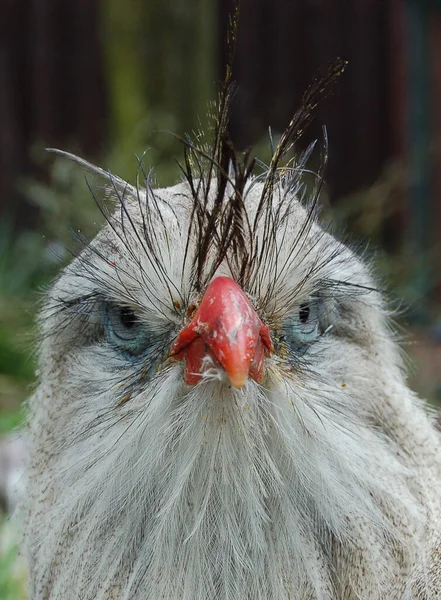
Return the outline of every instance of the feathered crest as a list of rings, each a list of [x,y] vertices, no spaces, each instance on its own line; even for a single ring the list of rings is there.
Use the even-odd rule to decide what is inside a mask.
[[[303,135],[312,120],[319,100],[327,95],[336,79],[345,70],[346,62],[338,58],[330,65],[325,74],[315,79],[304,95],[301,106],[294,115],[275,148],[268,168],[266,172],[262,194],[256,211],[251,221],[246,205],[245,193],[253,175],[256,159],[251,157],[251,148],[242,153],[236,150],[228,133],[229,112],[234,92],[232,80],[233,61],[239,25],[240,1],[237,1],[230,21],[227,39],[227,60],[224,80],[221,87],[214,120],[212,145],[207,149],[188,138],[179,138],[185,145],[183,173],[191,191],[193,206],[188,235],[188,241],[194,237],[199,241],[192,259],[192,284],[195,290],[202,290],[214,275],[221,263],[226,260],[240,285],[248,287],[273,248],[278,226],[283,217],[281,205],[274,211],[273,194],[277,183],[281,176],[289,174],[289,189],[296,189],[314,144],[305,151],[293,168],[292,159],[283,164],[284,160]],[[320,168],[316,178],[316,185],[312,195],[312,205],[316,204],[320,191],[327,158],[327,139],[324,131],[324,141]],[[263,242],[259,246],[257,232],[263,225]],[[189,258],[189,245],[187,245],[184,265]],[[217,181],[213,198],[212,181]]]

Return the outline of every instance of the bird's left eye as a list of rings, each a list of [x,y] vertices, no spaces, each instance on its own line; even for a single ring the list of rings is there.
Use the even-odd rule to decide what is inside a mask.
[[[138,356],[148,351],[151,343],[151,336],[145,325],[137,317],[133,310],[128,307],[114,305],[110,303],[106,303],[104,307],[104,314],[103,319],[105,332],[108,340],[120,350],[124,353],[130,356]]]
[[[321,335],[320,320],[320,303],[318,299],[311,299],[299,305],[295,313],[287,319],[282,329],[282,333],[283,339],[288,346],[295,349],[304,348],[310,343],[314,341]]]

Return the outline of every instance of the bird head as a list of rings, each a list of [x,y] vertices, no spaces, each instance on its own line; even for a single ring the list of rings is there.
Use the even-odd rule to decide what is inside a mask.
[[[381,296],[365,263],[318,222],[316,195],[308,201],[302,179],[303,161],[268,178],[226,174],[224,179],[191,176],[173,188],[134,187],[110,176],[117,209],[106,215],[107,225],[63,272],[50,290],[41,316],[40,383],[32,402],[32,427],[35,432],[30,539],[39,540],[33,549],[34,590],[50,590],[53,598],[291,598],[293,590],[302,589],[305,597],[331,598],[337,557],[361,551],[360,564],[380,582],[387,573],[401,533],[389,515],[399,505],[412,523],[416,521],[404,467],[397,454],[397,440],[388,415],[394,410],[390,399],[403,384],[399,354],[390,335]]]

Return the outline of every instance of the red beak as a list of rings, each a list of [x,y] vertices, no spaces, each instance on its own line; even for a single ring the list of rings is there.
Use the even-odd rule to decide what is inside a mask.
[[[268,327],[263,324],[242,288],[229,277],[218,277],[209,284],[200,304],[191,321],[180,333],[171,348],[171,356],[178,360],[185,360],[185,382],[191,385],[195,384],[201,379],[207,364],[207,356],[216,366],[224,368],[232,385],[239,388],[244,386],[249,376],[259,382],[263,379],[265,353],[272,351],[272,343]]]

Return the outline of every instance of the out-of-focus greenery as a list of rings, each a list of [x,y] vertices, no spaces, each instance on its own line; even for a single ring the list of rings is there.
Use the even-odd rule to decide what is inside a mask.
[[[24,235],[14,239],[12,228],[8,223],[3,223],[0,233],[0,388],[0,434],[17,425],[20,419],[16,408],[26,395],[26,389],[33,377],[33,368],[28,335],[32,327],[32,318],[27,309],[27,300],[30,290],[34,288],[40,279],[41,263],[43,246],[36,237]]]
[[[1,534],[0,541],[0,596],[1,600],[26,600],[27,596],[27,587],[26,566],[23,556],[17,556],[17,548],[19,541],[19,534],[15,525],[6,519],[0,520],[0,530]]]
[[[402,163],[396,162],[386,166],[375,183],[366,189],[362,189],[340,200],[334,209],[334,218],[348,230],[352,238],[367,245],[367,256],[373,260],[377,273],[381,279],[386,293],[390,292],[391,296],[400,299],[402,311],[410,322],[418,326],[427,325],[434,319],[440,319],[440,308],[429,304],[429,299],[441,284],[441,273],[435,269],[436,254],[440,252],[439,242],[428,241],[425,248],[416,246],[404,222],[409,218],[403,212],[405,205],[403,201],[409,193],[409,178],[408,171]]]
[[[80,185],[79,172],[76,177],[70,177],[72,167],[65,160],[57,159],[54,163],[52,171],[53,186],[44,186],[38,183],[22,182],[30,198],[41,207],[42,221],[40,230],[22,232],[18,236],[12,225],[12,221],[4,220],[0,228],[0,434],[20,423],[20,415],[17,411],[18,404],[28,395],[30,385],[34,378],[33,341],[35,310],[39,305],[44,287],[68,258],[65,248],[72,245],[72,232],[84,230],[90,233],[94,224],[98,225],[99,212],[87,193],[83,180]]]
[[[177,149],[173,136],[163,132],[173,132],[181,136],[199,128],[206,129],[208,104],[216,97],[216,84],[215,63],[217,43],[215,21],[216,6],[211,0],[194,0],[191,4],[186,0],[140,2],[136,0],[108,0],[101,2],[102,46],[106,67],[109,110],[109,145],[112,149],[105,168],[110,168],[122,177],[133,181],[137,165],[133,158],[134,153],[140,155],[150,146],[147,164],[155,165],[159,183],[163,186],[173,184],[179,171],[173,161]]]

